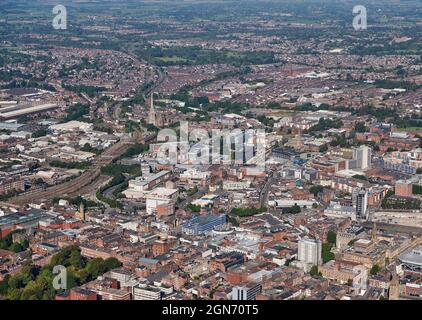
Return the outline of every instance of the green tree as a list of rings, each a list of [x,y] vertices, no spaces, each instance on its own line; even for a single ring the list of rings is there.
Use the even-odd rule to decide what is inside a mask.
[[[104,262],[104,265],[106,270],[109,271],[116,268],[120,267],[122,265],[119,260],[113,257],[109,257],[111,258],[107,258]]]
[[[351,177],[355,179],[362,180],[367,181],[367,180],[366,176],[362,175],[354,175]]]
[[[316,196],[323,191],[323,187],[319,185],[315,185],[311,187],[310,187],[309,191]]]
[[[365,126],[364,122],[357,122],[355,126],[355,131],[361,133],[362,133],[367,131],[367,127]]]
[[[191,211],[196,213],[200,212],[201,208],[201,206],[200,205],[188,204],[187,207],[187,209],[191,210]]]
[[[105,268],[104,261],[102,258],[96,258],[91,260],[86,264],[86,265],[85,269],[89,275],[89,278],[92,279],[96,279],[97,277],[105,272]]]
[[[336,233],[334,231],[330,230],[327,233],[327,239],[328,243],[332,244],[330,245],[335,245],[336,243]]]
[[[323,243],[322,246],[322,252],[321,256],[322,256],[323,263],[325,263],[327,262],[335,259],[334,253],[331,252],[332,245],[329,243]]]
[[[81,254],[79,249],[75,250],[71,250],[73,251],[71,252],[68,260],[69,264],[75,268],[79,269],[84,267],[85,263],[84,259]]]
[[[23,249],[21,245],[19,245],[21,244],[16,242],[12,244],[9,249],[14,252],[17,253],[23,251]]]
[[[319,148],[319,152],[323,153],[327,151],[328,151],[328,147],[325,143],[323,146],[322,144]]]
[[[5,295],[7,292],[8,287],[9,289],[8,283],[10,276],[11,275],[6,275],[6,277],[1,281],[0,282],[0,295]]]
[[[283,214],[296,214],[301,212],[301,210],[300,206],[299,206],[295,204],[294,206],[286,208],[283,208],[282,211]]]
[[[380,270],[380,267],[376,264],[374,265],[373,265],[370,271],[371,276],[372,275],[376,275]]]
[[[310,270],[310,275],[313,277],[317,277],[319,275],[318,266],[314,265],[313,265]]]

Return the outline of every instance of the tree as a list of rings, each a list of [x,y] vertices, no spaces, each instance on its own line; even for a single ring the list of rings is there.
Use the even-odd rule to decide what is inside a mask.
[[[331,252],[332,245],[329,243],[323,243],[322,246],[322,257],[323,263],[325,263],[327,262],[335,259],[334,253]]]
[[[370,273],[371,275],[375,275],[380,271],[380,267],[376,264],[371,268]]]
[[[7,293],[7,298],[10,300],[20,300],[22,293],[23,290],[15,288],[10,288]]]
[[[200,212],[201,206],[199,205],[189,204],[188,203],[187,208],[193,212],[198,213],[196,212]]]
[[[327,233],[327,239],[328,243],[332,244],[333,245],[337,244],[336,243],[336,233],[334,231],[330,230]]]
[[[34,281],[30,281],[24,289],[23,288],[22,294],[20,298],[22,300],[39,300],[42,298],[43,292],[41,287]]]
[[[348,246],[353,246],[353,244],[359,239],[353,239],[348,242]]]
[[[43,185],[45,183],[43,179],[41,178],[37,178],[34,182],[35,185]]]
[[[314,265],[313,265],[310,270],[310,275],[313,277],[317,277],[319,274],[318,270],[318,266]]]
[[[90,276],[90,279],[96,279],[97,277],[105,272],[105,268],[104,261],[102,258],[96,258],[89,261],[88,262],[85,268],[85,269]]]
[[[328,147],[325,143],[323,146],[322,144],[319,148],[319,152],[323,153],[327,151],[328,151]]]
[[[66,267],[67,275],[67,289],[70,289],[80,285],[80,281],[78,273],[77,273],[73,267],[68,267],[67,269]]]
[[[73,250],[70,255],[69,259],[68,260],[69,264],[75,268],[79,269],[80,268],[84,267],[85,263],[84,259],[80,253],[80,250]]]
[[[30,262],[24,262],[20,271],[12,276],[8,276],[2,281],[0,281],[0,294],[11,300],[52,300],[57,293],[53,286],[53,281],[54,275],[52,271],[54,266],[59,264],[66,266],[67,274],[67,282],[68,288],[79,286],[97,277],[105,272],[120,266],[120,262],[114,258],[109,258],[106,261],[100,258],[90,260],[87,264],[85,258],[81,257],[80,250],[78,246],[70,246],[62,249],[52,257],[51,262],[41,268],[30,264]]]
[[[367,130],[366,126],[365,126],[364,122],[357,122],[355,126],[355,131],[361,133],[366,132]]]
[[[16,253],[23,251],[23,248],[21,244],[16,242],[14,243],[10,246],[10,250]]]
[[[309,191],[316,196],[323,191],[323,187],[319,185],[315,185],[311,187],[310,187]]]
[[[267,211],[267,208],[265,207],[257,208],[251,207],[253,208],[232,208],[230,212],[233,215],[241,217],[246,217],[251,216],[262,213]]]
[[[367,180],[366,176],[362,175],[354,175],[351,177],[355,179],[362,180],[367,181]]]
[[[120,267],[122,265],[119,260],[113,257],[109,257],[111,258],[107,258],[104,262],[105,268],[108,272],[109,271],[116,268]]]
[[[301,208],[296,203],[294,206],[285,208],[282,209],[282,213],[285,214],[297,214],[301,212]]]
[[[1,281],[0,282],[0,295],[5,295],[7,291],[8,287],[8,283],[10,276],[11,275],[6,275],[6,277]]]
[[[46,136],[48,133],[49,132],[45,129],[42,129],[38,130],[32,133],[32,138],[38,138],[44,136]]]

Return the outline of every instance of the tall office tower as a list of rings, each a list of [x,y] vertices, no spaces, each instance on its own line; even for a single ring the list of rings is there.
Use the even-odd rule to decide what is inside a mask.
[[[262,288],[261,284],[249,283],[248,284],[240,286],[233,287],[232,292],[232,300],[254,300],[256,299],[256,295],[261,292]]]
[[[148,124],[156,125],[156,117],[153,98],[154,93],[152,91],[151,96],[151,101],[149,113],[148,118]]]
[[[318,265],[322,264],[322,260],[321,253],[322,248],[321,241],[316,239],[306,238],[299,240],[298,247],[298,259],[302,264],[305,268],[309,265]]]
[[[365,170],[371,168],[371,151],[370,147],[366,146],[361,146],[358,148],[354,148],[353,151],[353,159],[350,163],[354,162],[357,169]]]
[[[368,191],[364,188],[358,189],[360,188],[356,188],[353,192],[353,197],[354,205],[356,209],[356,215],[357,219],[365,220],[367,219],[368,211]]]

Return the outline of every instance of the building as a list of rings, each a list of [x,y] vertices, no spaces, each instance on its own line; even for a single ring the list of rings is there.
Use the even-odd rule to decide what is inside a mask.
[[[167,239],[163,240],[155,240],[152,246],[152,252],[153,256],[158,256],[167,253],[172,248],[176,246],[177,244],[177,240],[175,239]]]
[[[214,228],[214,227],[226,224],[227,219],[225,213],[220,215],[215,215],[197,216],[192,218],[185,223],[182,227],[182,232],[187,234],[194,235],[207,234],[211,232]]]
[[[372,221],[375,222],[383,223],[387,224],[414,227],[422,228],[422,216],[420,210],[381,210],[373,213],[372,217]]]
[[[85,289],[77,287],[63,293],[56,295],[55,300],[97,300],[98,298],[96,293],[90,290]]]
[[[261,284],[249,283],[241,286],[237,286],[233,287],[232,292],[232,300],[255,300],[258,293],[261,293],[262,289],[262,288]]]
[[[328,217],[337,218],[342,218],[349,217],[352,221],[356,221],[356,209],[352,206],[346,206],[339,204],[341,203],[334,202],[332,201],[328,207],[324,210],[324,215]]]
[[[15,179],[17,180],[12,179],[11,180],[5,181],[0,182],[0,195],[2,195],[12,193],[18,191],[25,191],[25,180],[23,179]]]
[[[174,214],[174,206],[176,202],[178,193],[178,189],[157,188],[147,194],[146,199],[146,210],[148,214],[157,214],[157,213],[161,216],[166,216]]]
[[[0,238],[7,236],[10,233],[17,229],[25,229],[25,230],[38,227],[40,220],[46,215],[43,215],[42,211],[34,210],[36,209],[26,210],[25,214],[18,213],[14,213],[3,216],[0,216]]]
[[[359,219],[366,220],[368,213],[368,191],[364,188],[360,188],[362,189],[355,189],[353,193],[354,205],[355,203],[356,211],[356,215],[357,219]]]
[[[349,169],[356,169],[365,170],[370,169],[371,165],[371,149],[367,146],[361,146],[358,148],[354,148],[353,151],[353,156],[352,160],[349,161]]]
[[[410,181],[402,180],[397,180],[395,186],[395,195],[399,197],[411,197],[413,192],[412,190],[413,188],[412,184]]]
[[[422,274],[422,246],[419,246],[414,249],[410,251],[406,252],[399,256],[399,260],[401,261],[403,269],[405,272],[417,274]]]
[[[78,214],[79,215],[79,219],[83,221],[85,221],[86,220],[85,205],[83,202],[81,202]]]
[[[321,241],[316,239],[305,238],[299,240],[298,247],[298,259],[301,264],[306,271],[310,265],[311,266],[316,265],[316,266],[321,265],[322,261],[321,253],[322,247]]]
[[[59,105],[55,103],[36,103],[31,104],[21,104],[13,106],[5,107],[0,110],[0,120],[15,119],[25,115],[36,114],[46,112],[55,109],[59,108]]]
[[[390,170],[396,171],[407,174],[416,174],[417,169],[422,167],[422,149],[418,148],[410,151],[397,151],[385,154],[379,161],[379,166],[385,169]]]
[[[207,171],[203,172],[194,168],[192,169],[188,169],[182,173],[180,174],[179,178],[182,183],[185,183],[189,185],[200,185],[205,186],[210,176],[210,172]]]
[[[130,180],[128,184],[128,189],[123,192],[127,198],[135,198],[133,199],[145,198],[148,191],[156,187],[166,181],[171,175],[171,171],[164,170],[155,174],[144,177],[140,177]]]
[[[163,295],[161,290],[159,288],[148,286],[143,286],[139,285],[133,288],[133,299],[136,300],[161,300]]]
[[[330,279],[335,281],[341,284],[351,283],[352,287],[357,290],[366,290],[368,281],[368,270],[365,266],[361,265],[342,263],[337,263],[336,261],[332,260],[320,267],[319,270],[324,278]]]
[[[244,255],[236,252],[227,252],[216,256],[214,260],[211,261],[210,266],[210,270],[211,272],[219,270],[219,271],[223,272],[227,272],[228,269],[231,268],[242,265],[245,261],[245,259]]]

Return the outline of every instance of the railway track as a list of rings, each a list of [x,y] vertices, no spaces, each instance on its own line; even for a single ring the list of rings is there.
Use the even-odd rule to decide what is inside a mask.
[[[39,203],[47,201],[57,197],[75,196],[92,192],[90,191],[95,186],[90,186],[93,184],[100,178],[101,172],[101,168],[109,164],[117,157],[123,153],[133,141],[131,140],[122,140],[112,146],[100,155],[94,165],[79,176],[72,180],[56,186],[52,186],[44,190],[36,191],[32,193],[23,194],[13,198],[8,201],[9,206],[21,206],[30,203]],[[160,69],[156,69],[158,79],[154,85],[144,92],[144,97],[155,91],[155,88],[165,79],[164,75]]]
[[[94,182],[94,181],[98,179],[101,173],[101,168],[109,164],[118,156],[126,150],[130,143],[126,141],[120,141],[109,148],[101,155],[99,157],[94,166],[87,170],[79,176],[72,180],[59,185],[53,186],[46,189],[18,196],[9,200],[9,203],[16,205],[24,205],[30,203],[38,203],[50,200],[55,197],[61,197],[78,195],[78,191]]]

